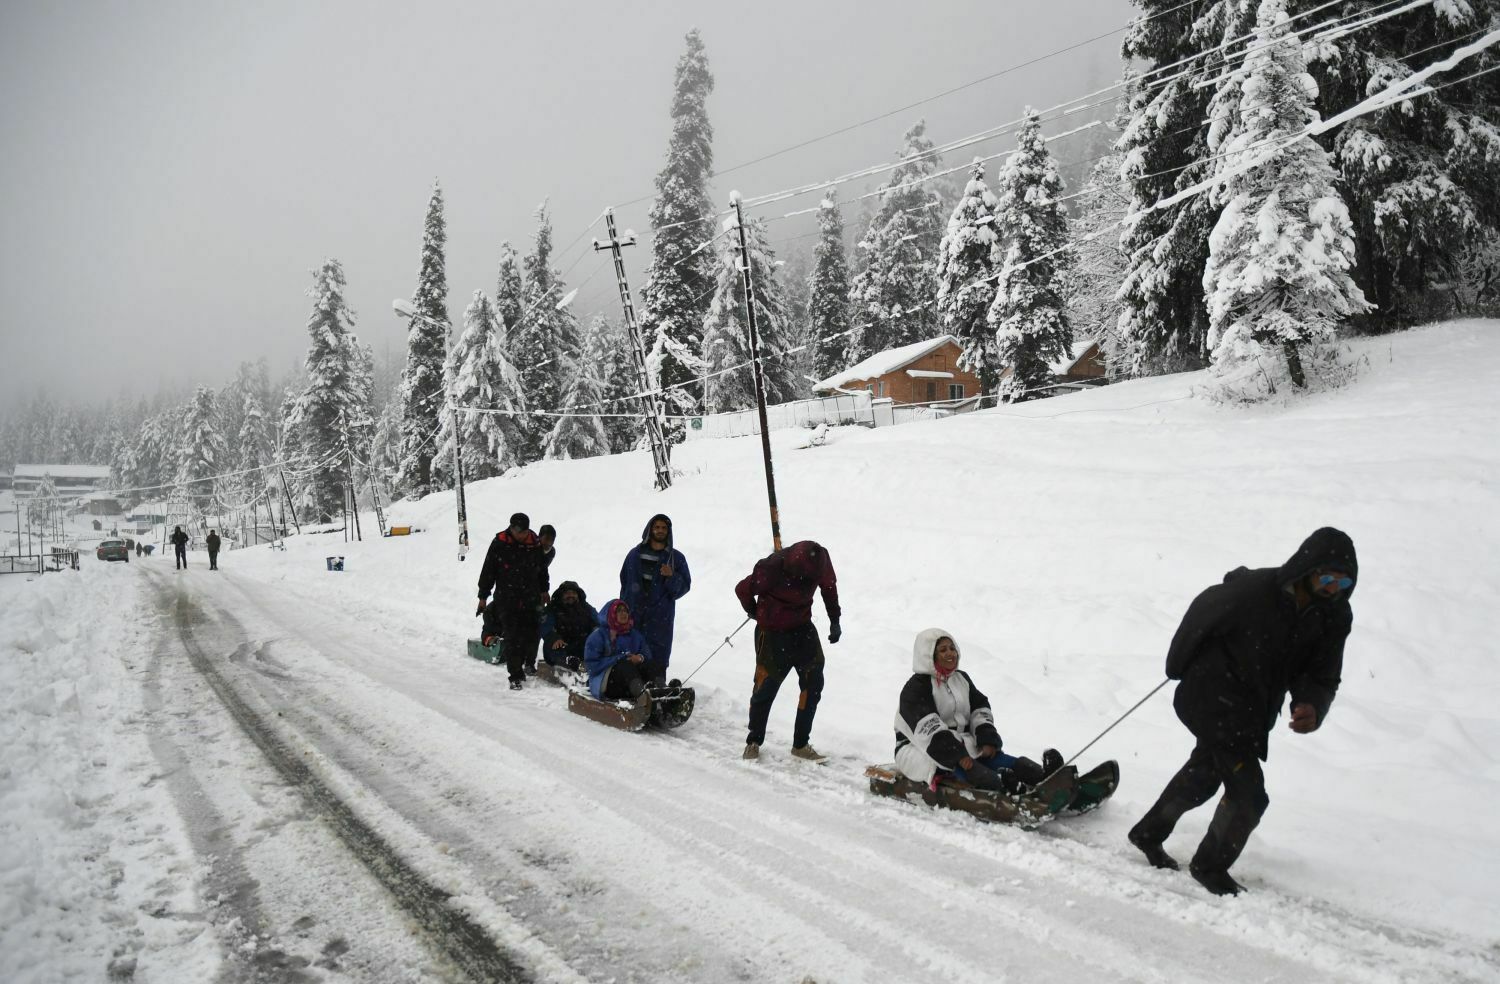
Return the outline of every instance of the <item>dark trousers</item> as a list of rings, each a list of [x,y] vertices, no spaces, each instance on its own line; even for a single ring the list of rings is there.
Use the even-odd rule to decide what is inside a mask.
[[[186,544],[174,544],[175,560],[177,568],[185,568],[187,564]]]
[[[1166,840],[1183,814],[1207,802],[1222,786],[1224,791],[1208,830],[1194,855],[1193,865],[1203,870],[1227,871],[1238,858],[1269,804],[1261,763],[1253,751],[1239,752],[1208,745],[1200,739],[1186,763],[1169,782],[1157,801],[1132,831],[1139,839],[1160,844]]]
[[[747,743],[759,745],[764,743],[767,721],[779,688],[789,672],[795,669],[798,677],[800,692],[792,745],[798,749],[808,743],[813,722],[824,685],[824,658],[816,627],[809,623],[788,630],[778,631],[757,628],[755,634],[756,666],[753,689],[750,701]]]
[[[524,680],[526,666],[534,667],[539,641],[539,620],[535,609],[524,609],[497,612],[509,679],[513,682]]]
[[[218,551],[209,551],[208,554],[210,570],[217,570],[217,561]]]
[[[648,664],[637,665],[625,660],[619,660],[608,669],[604,686],[600,689],[602,696],[609,700],[634,699],[652,682],[645,674],[649,669]]]

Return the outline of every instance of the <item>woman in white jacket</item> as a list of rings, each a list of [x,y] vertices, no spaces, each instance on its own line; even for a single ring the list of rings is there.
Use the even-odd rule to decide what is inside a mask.
[[[897,742],[895,756],[898,769],[911,780],[932,784],[944,774],[982,789],[1015,792],[1023,786],[1035,785],[1062,765],[1062,755],[1050,748],[1043,754],[1043,764],[1004,753],[988,698],[973,683],[968,674],[958,668],[960,652],[950,632],[932,627],[919,633],[913,647],[913,674],[902,690],[899,709],[895,719]]]

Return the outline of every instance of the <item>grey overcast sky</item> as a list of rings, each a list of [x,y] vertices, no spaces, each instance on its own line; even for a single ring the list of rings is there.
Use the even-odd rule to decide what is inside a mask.
[[[1125,0],[984,0],[980,2],[653,2],[485,3],[179,0],[6,2],[0,12],[0,119],[3,123],[0,235],[0,408],[47,387],[65,401],[148,394],[164,384],[222,386],[240,361],[268,356],[275,375],[301,361],[311,268],[327,255],[343,261],[360,337],[382,354],[401,351],[405,328],[390,312],[391,299],[411,296],[417,272],[424,211],[435,177],[447,198],[449,314],[457,325],[474,289],[493,293],[500,242],[529,249],[537,203],[550,198],[557,247],[568,245],[606,205],[648,195],[665,155],[673,72],[689,27],[701,30],[717,85],[709,103],[716,165],[722,169],[1123,26],[1137,11]],[[1118,33],[870,126],[716,179],[716,201],[736,188],[749,196],[890,159],[907,124],[925,116],[933,139],[946,141],[1014,118],[1025,105],[1050,106],[1119,76]],[[568,272],[580,314],[618,308],[606,257],[589,254]],[[647,229],[644,203],[619,210],[621,228]],[[647,247],[626,251],[638,298]],[[556,258],[566,268],[583,253],[577,246]],[[840,189],[845,200],[875,182]],[[993,154],[1013,136],[977,149]],[[807,231],[788,222],[778,236]],[[779,210],[816,204],[806,197]]]

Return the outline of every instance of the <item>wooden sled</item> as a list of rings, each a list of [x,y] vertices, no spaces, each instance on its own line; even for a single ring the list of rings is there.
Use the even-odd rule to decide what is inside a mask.
[[[1066,807],[1076,794],[1078,777],[1075,767],[1069,766],[1048,778],[1035,790],[1020,795],[976,789],[968,784],[950,780],[940,781],[935,788],[908,778],[893,764],[868,766],[865,773],[874,794],[965,812],[984,822],[1004,823],[1029,828],[1038,826]]]
[[[690,687],[668,686],[651,689],[646,700],[640,702],[599,700],[579,689],[569,687],[568,704],[570,711],[600,723],[625,731],[639,731],[648,725],[664,730],[672,730],[686,723],[691,716],[695,702],[695,691]],[[542,664],[538,664],[538,675],[540,679]]]
[[[480,639],[470,638],[467,642],[467,652],[470,657],[492,665],[504,665],[505,661],[502,654],[502,644],[498,637],[492,646],[487,647],[483,645]]]

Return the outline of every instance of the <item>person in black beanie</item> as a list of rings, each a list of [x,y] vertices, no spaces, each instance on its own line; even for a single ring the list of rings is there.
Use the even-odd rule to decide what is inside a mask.
[[[1144,817],[1129,831],[1128,838],[1155,867],[1176,869],[1179,865],[1163,848],[1181,815],[1207,802],[1223,787],[1224,793],[1189,868],[1193,878],[1215,895],[1235,895],[1244,888],[1228,874],[1269,805],[1261,763],[1268,757],[1268,737],[1289,691],[1291,698],[1289,729],[1301,735],[1317,730],[1325,720],[1340,683],[1344,644],[1352,624],[1351,597],[1359,572],[1352,538],[1329,526],[1313,532],[1280,568],[1235,569],[1192,601],[1169,647],[1165,675],[1180,682],[1173,700],[1177,715],[1197,740],[1193,752]]]
[[[489,646],[496,637],[502,640],[511,690],[520,690],[528,665],[534,671],[539,635],[539,608],[546,603],[549,584],[548,575],[537,536],[529,528],[529,516],[519,512],[512,515],[508,528],[497,534],[489,547],[478,581],[478,615],[484,615],[482,641]],[[493,588],[494,600],[486,603]]]

